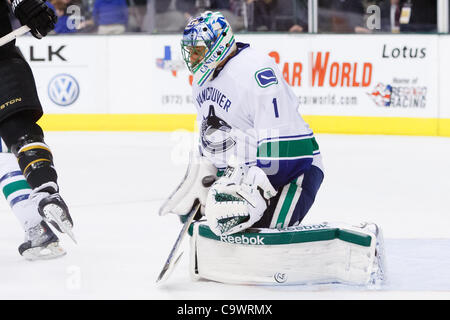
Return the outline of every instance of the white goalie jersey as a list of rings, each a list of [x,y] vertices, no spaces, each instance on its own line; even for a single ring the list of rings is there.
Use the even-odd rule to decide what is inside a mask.
[[[313,132],[298,112],[298,99],[283,77],[277,66],[272,58],[253,49],[248,44],[238,43],[238,53],[227,62],[214,79],[201,86],[193,85],[193,97],[197,110],[200,133],[200,147],[202,154],[212,161],[217,168],[221,169],[227,167],[227,161],[232,154],[241,162],[250,166],[257,165],[265,171],[274,187],[279,188],[299,176],[313,164],[322,169],[322,161],[318,145],[315,140]]]

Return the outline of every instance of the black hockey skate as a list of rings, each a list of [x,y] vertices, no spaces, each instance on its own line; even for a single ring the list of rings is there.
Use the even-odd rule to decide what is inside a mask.
[[[41,260],[52,259],[60,257],[66,254],[65,250],[59,245],[59,239],[48,226],[43,220],[39,224],[27,230],[25,237],[25,242],[19,246],[18,251],[25,259],[30,260]]]
[[[56,183],[50,182],[39,187],[32,192],[32,197],[38,199],[38,210],[43,219],[54,227],[61,233],[66,233],[76,244],[76,240],[72,231],[73,225],[73,221],[69,213],[69,209],[60,195],[57,191],[58,189]]]

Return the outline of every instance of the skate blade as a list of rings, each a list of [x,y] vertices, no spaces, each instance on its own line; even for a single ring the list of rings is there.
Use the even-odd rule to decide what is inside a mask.
[[[63,256],[66,255],[66,251],[61,247],[60,248],[59,243],[52,243],[47,246],[43,248],[41,247],[29,248],[31,249],[25,250],[22,254],[22,255],[25,259],[30,261],[55,259]]]
[[[64,211],[58,206],[54,204],[50,203],[44,207],[42,211],[43,211],[45,220],[54,226],[62,232],[66,234],[73,240],[76,245],[77,243],[74,234],[72,230],[72,225],[68,219],[63,219],[65,215]]]

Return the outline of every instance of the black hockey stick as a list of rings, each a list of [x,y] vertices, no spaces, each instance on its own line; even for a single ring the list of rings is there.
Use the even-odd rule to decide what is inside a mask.
[[[6,44],[20,36],[30,31],[30,28],[26,25],[25,25],[21,27],[0,38],[0,47]]]
[[[182,251],[177,257],[177,253],[184,238],[187,232],[197,213],[200,209],[201,204],[197,200],[197,203],[193,207],[187,216],[187,217],[171,251],[156,281],[158,283],[167,280],[170,275],[174,269],[177,263],[181,257],[183,253]]]

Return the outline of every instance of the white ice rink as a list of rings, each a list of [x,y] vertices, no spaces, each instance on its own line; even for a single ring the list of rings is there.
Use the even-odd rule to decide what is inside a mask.
[[[18,254],[17,249],[23,239],[23,232],[4,200],[0,202],[0,299],[283,299],[450,299],[450,139],[434,137],[333,135],[318,134],[317,139],[325,161],[325,179],[314,206],[306,217],[304,223],[331,221],[353,222],[374,221],[384,229],[389,283],[380,291],[337,285],[275,287],[235,286],[209,282],[191,282],[188,272],[188,255],[184,256],[180,264],[164,286],[157,287],[155,281],[181,227],[176,216],[158,217],[157,212],[162,202],[183,176],[186,166],[183,150],[192,140],[188,133],[72,132],[47,132],[46,140],[53,150],[62,195],[70,206],[79,245],[74,245],[64,234],[61,239],[69,254],[58,260],[27,262]]]

